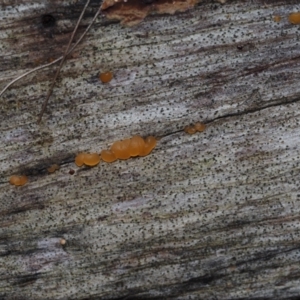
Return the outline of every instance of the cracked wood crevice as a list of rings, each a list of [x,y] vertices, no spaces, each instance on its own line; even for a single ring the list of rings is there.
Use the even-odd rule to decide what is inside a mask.
[[[159,299],[163,298],[186,299],[254,299],[258,296],[267,299],[297,298],[300,294],[299,252],[300,172],[300,145],[299,26],[288,23],[289,12],[300,11],[300,5],[292,1],[229,1],[222,5],[216,2],[204,1],[191,10],[171,16],[150,15],[137,26],[126,28],[100,17],[86,37],[66,60],[41,124],[37,125],[36,120],[55,70],[51,67],[29,75],[11,86],[0,99],[0,201],[1,205],[0,236],[0,261],[3,271],[0,276],[0,298],[53,299]],[[7,1],[0,8],[0,88],[4,87],[10,79],[61,56],[84,3],[76,1]],[[72,158],[80,151],[98,152],[117,140],[135,135],[161,137],[157,146],[149,156],[89,168],[76,168]],[[92,0],[75,39],[84,31],[99,7]],[[192,135],[184,134],[183,127],[198,121],[208,124],[205,132]],[[29,177],[29,183],[19,188],[8,185],[9,175],[23,173]],[[115,77],[109,84],[102,84],[98,79],[99,72],[112,71]],[[60,169],[48,175],[46,169],[54,163],[60,164]]]

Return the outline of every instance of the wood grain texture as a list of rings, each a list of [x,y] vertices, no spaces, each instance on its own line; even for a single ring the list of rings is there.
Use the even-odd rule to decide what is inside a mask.
[[[300,11],[300,5],[292,1],[253,1],[231,1],[225,4],[205,1],[190,11],[172,16],[150,16],[134,28],[124,28],[100,17],[84,40],[65,63],[41,125],[35,123],[56,67],[39,71],[17,82],[1,97],[0,140],[0,200],[1,206],[0,233],[0,299],[297,299],[300,295],[300,230],[299,215],[300,207],[299,84],[300,50],[299,45],[300,27],[288,23],[287,16],[292,11]],[[1,3],[0,18],[0,87],[19,75],[62,54],[84,3],[75,1],[7,1]],[[93,168],[78,168],[74,163],[75,154],[81,151],[99,152],[113,142],[134,135],[155,135],[161,139],[150,156],[107,164],[103,163]],[[183,127],[197,121],[206,122],[206,132],[193,135],[184,134]],[[8,182],[11,174],[26,174],[30,179],[24,187],[12,187]],[[83,32],[101,3],[92,2],[78,33]],[[114,80],[103,85],[98,79],[99,72],[108,71],[114,72]],[[50,26],[43,25],[42,18],[44,14],[54,16],[55,22]],[[54,163],[61,166],[54,174],[47,174],[47,168]],[[274,22],[273,15],[281,15],[282,21]],[[69,174],[70,169],[76,170],[74,175]],[[66,240],[65,246],[60,243],[62,238]]]

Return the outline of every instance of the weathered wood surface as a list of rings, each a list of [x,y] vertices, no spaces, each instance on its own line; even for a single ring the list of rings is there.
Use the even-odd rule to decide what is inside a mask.
[[[234,1],[224,4],[205,2],[187,12],[172,16],[151,16],[134,28],[124,28],[101,17],[75,52],[66,62],[41,125],[35,123],[56,67],[52,67],[33,74],[16,83],[1,97],[0,143],[1,261],[0,299],[7,299],[292,299],[300,296],[300,225],[299,221],[300,201],[299,181],[300,143],[299,132],[300,68],[299,26],[288,24],[287,17],[290,12],[300,10],[300,5],[292,1]],[[73,1],[8,1],[2,1],[0,16],[0,51],[1,87],[17,76],[62,54],[84,3]],[[73,161],[79,151],[100,151],[114,141],[134,135],[154,135],[161,138],[156,149],[147,157],[100,165],[94,168],[77,168]],[[189,136],[182,131],[184,126],[195,121],[202,121],[209,125],[205,133]],[[10,174],[28,174],[30,183],[18,189],[8,184]],[[98,81],[97,76],[101,70],[112,70],[116,77],[105,86]],[[92,2],[80,28],[81,34],[100,4]],[[55,25],[45,28],[41,22],[42,14],[52,14],[56,19]],[[61,164],[59,172],[48,175],[46,169],[53,163]],[[273,15],[283,16],[281,22],[274,22]],[[66,245],[60,245],[60,238],[66,239]],[[68,174],[71,168],[77,172],[73,175]]]

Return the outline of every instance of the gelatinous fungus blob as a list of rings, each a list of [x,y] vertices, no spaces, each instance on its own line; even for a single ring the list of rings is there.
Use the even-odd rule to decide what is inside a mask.
[[[59,170],[60,166],[56,164],[51,165],[48,169],[47,167],[47,171],[50,173],[53,173],[57,170]]]
[[[156,145],[156,139],[152,136],[147,137],[145,140],[139,136],[133,136],[132,138],[114,142],[109,150],[101,150],[101,156],[102,160],[106,162],[112,162],[118,159],[128,159],[131,157],[141,156],[145,156],[149,154],[153,149]]]
[[[144,150],[145,146],[145,142],[143,138],[139,136],[134,136],[130,139],[129,152],[131,157],[133,157],[137,156]]]
[[[11,176],[9,181],[10,183],[11,184],[17,186],[21,186],[27,183],[28,179],[26,176],[22,175],[23,176],[14,175],[12,176]]]
[[[84,160],[86,153],[80,153],[76,156],[75,160],[75,164],[79,167],[80,167],[84,164]]]
[[[111,81],[113,77],[113,73],[111,72],[103,72],[105,73],[100,73],[99,78],[102,82],[103,83],[107,83]]]
[[[291,13],[288,18],[289,22],[292,24],[300,24],[300,12],[294,12],[296,13]]]
[[[130,154],[129,150],[130,144],[130,139],[125,139],[127,140],[118,141],[114,142],[110,149],[116,157],[116,158],[121,159],[126,159],[130,158]]]
[[[100,154],[101,155],[101,159],[106,162],[113,162],[117,160],[117,158],[114,154],[114,153],[109,150],[102,150]]]
[[[125,160],[131,157],[141,156],[145,156],[149,154],[153,149],[156,146],[157,140],[152,136],[147,137],[145,140],[139,136],[133,136],[132,138],[118,141],[114,142],[109,150],[102,150],[100,154],[94,153],[90,154],[86,153],[80,153],[76,156],[75,161],[76,165],[80,167],[84,164],[88,166],[94,166],[98,164],[101,159],[106,162],[110,163],[115,161],[118,159]]]
[[[151,152],[155,147],[157,143],[157,141],[155,137],[151,136],[150,136],[145,139],[145,145],[144,149],[140,152],[139,156],[145,156],[151,153]]]
[[[80,167],[84,164],[88,166],[94,166],[98,164],[100,162],[100,158],[99,154],[95,153],[87,154],[89,153],[80,153],[76,156],[75,160],[75,164]]]
[[[202,132],[206,129],[206,125],[203,123],[198,122],[196,123],[195,123],[194,127],[196,130],[197,131]]]
[[[95,166],[100,163],[100,158],[99,154],[95,153],[91,153],[91,154],[86,153],[83,159],[83,163],[88,166]]]
[[[184,129],[185,132],[189,134],[193,134],[196,133],[197,130],[196,130],[194,126],[186,126]]]

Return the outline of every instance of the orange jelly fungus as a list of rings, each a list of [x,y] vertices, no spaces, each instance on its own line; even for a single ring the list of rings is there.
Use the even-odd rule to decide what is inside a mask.
[[[186,126],[184,129],[185,132],[189,134],[193,134],[196,133],[197,130],[196,130],[194,126]]]
[[[86,153],[80,153],[76,156],[75,160],[75,164],[79,167],[80,167],[84,164],[84,160]]]
[[[89,154],[87,153],[80,153],[76,156],[75,160],[75,164],[80,167],[84,164],[88,166],[93,166],[97,165],[100,161],[100,156],[96,153]]]
[[[59,170],[60,167],[58,166],[60,165],[54,164],[52,165],[48,168],[47,169],[48,172],[51,173],[56,172],[54,171]]]
[[[117,157],[109,150],[102,150],[100,154],[101,155],[101,159],[106,162],[113,162],[117,160]]]
[[[114,142],[110,149],[116,157],[116,158],[121,159],[126,159],[130,158],[129,145],[130,147],[130,139],[125,139],[127,140],[118,141]]]
[[[291,13],[288,18],[289,22],[293,24],[300,24],[300,12],[294,12],[296,13]]]
[[[113,73],[111,72],[103,72],[105,73],[100,73],[99,78],[103,83],[107,83],[111,81],[113,77]]]
[[[131,157],[133,157],[137,156],[144,150],[145,146],[145,142],[143,138],[139,136],[134,136],[130,139],[129,152]]]
[[[274,17],[273,15],[273,20],[276,22],[280,22],[281,20],[281,16],[277,15],[275,15]]]
[[[88,166],[94,166],[98,164],[99,164],[100,160],[100,158],[99,154],[95,153],[89,154],[86,153],[83,159],[83,163]]]
[[[156,138],[152,136],[150,136],[145,139],[145,145],[144,149],[140,152],[139,156],[145,156],[149,154],[155,147],[157,143],[157,142]]]
[[[194,127],[196,130],[197,131],[202,132],[206,129],[206,125],[202,123],[198,122],[196,123],[195,123]]]
[[[14,175],[12,176],[11,176],[9,181],[11,185],[21,186],[27,183],[28,179],[26,176],[22,175],[23,176]]]

